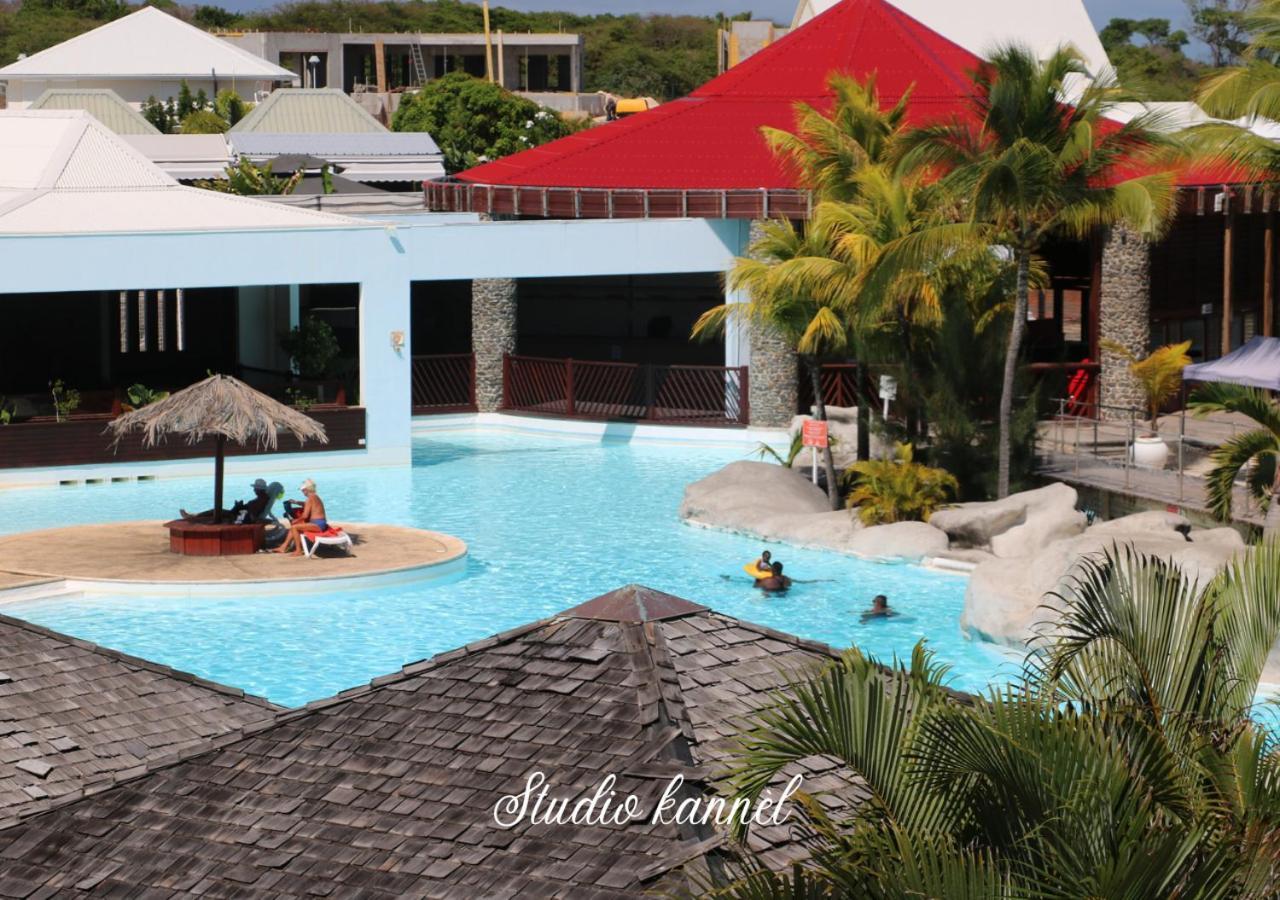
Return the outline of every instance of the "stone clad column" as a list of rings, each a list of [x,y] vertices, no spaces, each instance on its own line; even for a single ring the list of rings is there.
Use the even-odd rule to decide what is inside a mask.
[[[798,407],[797,355],[777,335],[752,322],[748,327],[750,349],[749,382],[750,426],[771,428],[788,428]],[[750,246],[762,235],[762,221],[752,221],[742,253],[748,255]]]
[[[1140,358],[1147,354],[1150,340],[1150,241],[1121,225],[1110,230],[1104,245],[1101,268],[1099,333],[1102,341],[1115,341]],[[1123,356],[1101,345],[1100,403],[1104,406],[1144,408],[1144,392],[1128,370],[1129,361]],[[1103,409],[1103,418],[1123,418],[1127,415],[1120,409]]]
[[[515,352],[517,327],[517,280],[501,279],[477,279],[472,281],[472,348],[475,355],[477,408],[481,412],[494,412],[501,407],[503,396],[503,356]]]

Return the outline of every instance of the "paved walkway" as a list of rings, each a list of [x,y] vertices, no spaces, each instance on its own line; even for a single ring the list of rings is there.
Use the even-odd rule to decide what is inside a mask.
[[[349,557],[336,551],[325,557],[301,558],[269,553],[227,557],[186,557],[170,553],[168,533],[159,520],[52,529],[0,537],[0,589],[51,578],[160,583],[212,583],[310,580],[372,575],[438,565],[457,559],[468,552],[465,543],[450,535],[398,526],[354,524],[343,526],[357,541]]]
[[[1039,454],[1037,474],[1073,485],[1100,489],[1208,514],[1208,506],[1204,479],[1188,472],[1180,479],[1176,471],[1150,469],[1132,466],[1125,468],[1122,463],[1109,462],[1095,457],[1051,452]],[[1261,525],[1262,517],[1243,488],[1237,484],[1233,502],[1233,517],[1238,521]]]

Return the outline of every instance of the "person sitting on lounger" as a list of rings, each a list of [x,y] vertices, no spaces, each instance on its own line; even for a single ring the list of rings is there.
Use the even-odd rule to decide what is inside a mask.
[[[293,555],[300,556],[304,553],[300,535],[321,533],[329,530],[324,503],[317,493],[314,481],[308,478],[299,486],[305,498],[300,514],[293,519],[289,532],[281,546],[271,552],[286,553],[292,549]]]
[[[897,612],[889,607],[888,601],[886,595],[881,594],[874,596],[871,608],[863,612],[860,617],[861,622],[865,622],[880,618],[887,618],[897,615]]]
[[[783,575],[783,564],[779,562],[773,562],[770,567],[770,576],[763,578],[758,578],[755,582],[754,586],[768,593],[782,592],[788,589],[792,583],[791,579]]]
[[[223,522],[234,524],[247,524],[262,521],[268,514],[277,495],[272,494],[264,479],[258,478],[252,484],[254,498],[248,501],[238,500],[230,510],[223,510],[221,518]],[[180,515],[187,521],[204,522],[212,522],[216,511],[212,509],[194,514],[180,508]]]

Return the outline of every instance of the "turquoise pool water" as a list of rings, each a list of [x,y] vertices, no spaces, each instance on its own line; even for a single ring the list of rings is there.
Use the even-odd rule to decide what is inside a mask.
[[[799,582],[786,597],[765,597],[751,587],[740,567],[762,549],[755,541],[681,525],[676,515],[684,485],[743,455],[739,451],[596,442],[522,435],[462,432],[416,439],[412,469],[352,469],[315,475],[333,520],[378,521],[441,530],[464,538],[471,550],[465,573],[450,578],[406,586],[307,595],[258,593],[241,597],[200,599],[103,595],[2,605],[0,611],[262,695],[288,706],[333,694],[414,661],[553,613],[630,582],[642,583],[756,622],[841,647],[853,643],[883,658],[906,654],[924,636],[941,660],[951,665],[954,687],[974,690],[1010,672],[1010,657],[961,636],[958,625],[966,579],[906,565],[887,565],[781,546],[771,548]],[[209,479],[178,479],[130,484],[0,492],[0,532],[92,522],[164,517],[179,508],[208,505]],[[886,593],[903,616],[861,625],[857,615],[875,593]]]

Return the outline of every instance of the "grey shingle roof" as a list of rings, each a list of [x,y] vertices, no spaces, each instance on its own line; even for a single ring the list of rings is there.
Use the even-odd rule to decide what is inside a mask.
[[[28,108],[33,109],[86,110],[115,134],[160,135],[158,130],[111,89],[65,88],[52,88],[43,92]]]
[[[109,786],[116,779],[137,775],[143,766],[203,744],[207,740],[271,717],[279,708],[234,689],[59,634],[7,616],[0,616],[0,828],[55,804],[58,799]]]
[[[385,133],[387,129],[355,101],[341,90],[330,88],[281,88],[274,91],[231,128],[231,133]]]
[[[683,863],[712,860],[723,837],[708,828],[651,822],[648,817],[622,825],[522,824],[499,829],[491,817],[498,798],[519,791],[532,771],[542,770],[560,798],[591,790],[610,772],[619,776],[617,791],[639,795],[648,812],[674,772],[687,773],[691,791],[705,792],[742,719],[793,671],[832,657],[830,648],[764,629],[644,588],[628,587],[557,616],[435,657],[247,731],[243,738],[213,745],[96,796],[69,803],[0,833],[0,895],[95,888],[105,893],[235,894],[252,896],[623,897],[684,886]],[[799,854],[786,825],[754,831],[754,844],[778,865]],[[805,789],[853,794],[828,762],[813,760]]]

